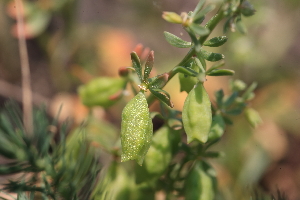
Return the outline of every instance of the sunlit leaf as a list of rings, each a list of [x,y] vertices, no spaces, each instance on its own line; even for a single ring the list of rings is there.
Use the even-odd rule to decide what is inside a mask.
[[[173,34],[170,33],[165,31],[164,34],[167,41],[167,42],[176,47],[181,48],[190,48],[192,46],[191,42],[189,42],[185,41],[178,37]]]

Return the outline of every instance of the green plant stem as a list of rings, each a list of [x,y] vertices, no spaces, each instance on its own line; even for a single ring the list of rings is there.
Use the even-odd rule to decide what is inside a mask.
[[[217,14],[212,17],[207,23],[205,26],[205,27],[209,29],[211,33],[219,22],[223,19],[224,15],[223,16],[223,11],[224,10],[220,9]],[[195,55],[195,47],[193,46],[187,54],[177,66],[183,66],[191,57]],[[147,98],[148,105],[150,106],[156,99],[156,97],[152,94],[150,94]],[[168,83],[178,72],[173,70],[176,66],[172,69],[172,70],[168,72],[169,76],[167,82]],[[205,41],[206,41],[210,34],[209,34],[205,36],[204,36],[199,39],[199,42],[202,46]]]

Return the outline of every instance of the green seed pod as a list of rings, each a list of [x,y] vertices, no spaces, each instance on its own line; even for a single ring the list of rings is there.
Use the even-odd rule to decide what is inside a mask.
[[[182,117],[184,128],[186,132],[187,136],[187,142],[189,143],[193,141],[193,140],[197,140],[203,143],[207,142],[208,136],[210,129],[212,121],[211,103],[209,97],[201,83],[198,83],[195,88],[192,89],[188,95],[185,101],[182,113]]]
[[[121,136],[122,152],[121,159],[121,163],[130,160],[136,160],[139,165],[142,165],[145,156],[151,144],[152,137],[153,133],[153,127],[152,122],[149,111],[147,101],[144,94],[140,91],[125,107],[122,113]]]
[[[213,168],[207,163],[203,161],[198,161],[193,167],[193,168],[188,175],[186,179],[185,186],[185,192],[186,200],[212,200],[214,199],[217,182],[216,181],[216,174]]]
[[[197,77],[187,76],[183,74],[179,73],[180,89],[181,93],[182,91],[186,91],[187,93],[190,92],[195,85],[198,81]]]
[[[173,146],[178,146],[179,140],[180,142],[180,137],[179,132],[172,129],[167,126],[164,126],[161,128],[154,134],[153,141],[149,150],[145,158],[145,167],[150,174],[157,174],[161,175],[167,167],[172,157],[172,152]]]
[[[126,84],[126,80],[124,79],[106,77],[102,77],[93,80],[86,84],[80,87],[78,91],[80,97],[83,104],[87,106],[100,106],[105,107],[105,108],[110,106],[117,102],[122,96],[122,91]]]
[[[144,163],[142,167],[137,167],[136,173],[137,183],[142,183],[140,182],[155,180],[159,178],[165,171],[171,162],[172,156],[178,149],[179,144],[181,140],[180,135],[180,131],[172,129],[165,125],[159,129],[155,132],[153,138],[152,143],[146,156],[145,157]]]

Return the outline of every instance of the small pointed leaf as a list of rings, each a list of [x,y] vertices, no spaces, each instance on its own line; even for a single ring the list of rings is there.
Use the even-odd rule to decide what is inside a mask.
[[[210,32],[210,30],[209,29],[194,23],[193,23],[189,26],[191,29],[191,30],[200,36],[205,36],[209,34]]]
[[[157,88],[159,89],[165,86],[168,80],[169,75],[168,73],[164,73],[164,74],[159,75],[150,79],[148,79],[149,83],[149,88]]]
[[[216,69],[214,70],[213,70],[208,73],[206,73],[206,75],[211,76],[231,76],[235,74],[235,71],[234,70],[226,69]]]
[[[236,27],[239,32],[243,34],[246,34],[247,33],[247,29],[243,22],[242,21],[240,17],[238,17],[236,21]]]
[[[145,65],[144,76],[144,80],[147,80],[148,79],[150,74],[153,67],[154,61],[154,51],[151,51],[148,57]]]
[[[209,52],[203,49],[201,49],[200,52],[201,57],[202,57],[207,60],[213,62],[215,62],[225,58],[225,56],[224,55],[219,53],[215,53]]]
[[[194,32],[189,28],[184,29],[187,31],[194,45],[194,48],[196,52],[200,52],[201,48],[201,45],[198,40]]]
[[[152,90],[150,87],[149,91],[150,89],[150,92],[160,100],[166,104],[170,107],[173,108],[174,106],[170,99],[170,95],[165,91],[161,89],[157,89],[153,88]]]
[[[221,89],[216,92],[215,93],[216,100],[218,107],[221,107],[222,105],[223,100],[224,96],[224,91]]]
[[[141,65],[140,60],[137,54],[135,53],[137,52],[132,52],[131,54],[132,66],[135,70],[138,76],[140,81],[143,82],[143,78]]]
[[[218,36],[220,37],[216,37],[209,39],[211,40],[205,41],[203,45],[206,46],[214,47],[218,47],[224,44],[225,42],[226,44],[227,38],[226,36]]]
[[[219,62],[221,63],[218,63],[209,68],[206,72],[206,74],[207,74],[214,70],[223,66],[224,66],[225,63],[223,62]]]
[[[244,100],[248,100],[251,99],[252,95],[253,97],[253,92],[256,87],[257,87],[257,83],[255,82],[253,82],[248,88],[242,96],[242,97]]]
[[[226,108],[232,105],[238,96],[238,92],[233,92],[230,96],[226,98],[226,101],[225,99],[223,106],[224,104],[225,109]]]
[[[176,66],[178,67],[175,67],[173,71],[178,73],[178,72],[183,74],[187,76],[191,76],[196,77],[198,74],[199,73],[190,68],[180,66]]]
[[[206,1],[204,0],[200,0],[193,12],[193,16],[197,15],[199,11],[203,8],[203,4],[204,5]]]
[[[208,13],[215,9],[216,6],[212,4],[209,5],[202,10],[194,16],[193,21],[197,21],[198,20],[204,16]]]
[[[177,36],[165,31],[164,33],[165,37],[165,38],[169,44],[170,44],[176,47],[181,48],[190,48],[192,46],[191,42],[189,42],[185,41],[178,37]]]

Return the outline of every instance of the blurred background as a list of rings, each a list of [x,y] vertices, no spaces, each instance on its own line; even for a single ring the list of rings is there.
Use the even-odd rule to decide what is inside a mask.
[[[234,125],[229,127],[216,149],[225,152],[224,157],[211,161],[218,172],[219,188],[228,199],[236,199],[243,196],[245,188],[251,190],[252,185],[258,185],[266,192],[274,193],[278,188],[293,200],[300,199],[300,51],[300,0],[267,0],[263,1],[251,0],[257,11],[253,17],[243,19],[249,32],[245,35],[235,32],[226,33],[229,42],[217,50],[225,55],[226,68],[234,69],[237,73],[231,78],[242,80],[249,84],[257,81],[256,97],[251,104],[261,115],[263,122],[257,129],[251,128],[242,117],[236,117]],[[188,36],[180,26],[168,23],[161,18],[162,11],[171,11],[179,13],[193,10],[198,0],[144,0],[34,0],[25,2],[23,12],[26,22],[25,29],[27,40],[32,83],[34,105],[46,104],[49,109],[49,115],[53,117],[63,103],[61,119],[72,118],[75,124],[80,124],[90,111],[81,104],[77,94],[77,87],[99,76],[117,77],[119,67],[131,65],[130,53],[139,42],[155,52],[155,67],[158,73],[169,71],[184,57],[188,50],[173,47],[165,41],[163,31],[167,31],[188,40]],[[13,1],[0,0],[0,108],[9,99],[21,100],[21,76],[16,24],[16,11]],[[121,111],[125,104],[126,99],[108,109],[96,108],[94,112],[98,117],[111,122],[120,127]],[[175,77],[164,89],[170,93],[176,108],[181,110],[186,94],[179,92],[179,80]],[[228,77],[208,78],[206,87],[212,99],[215,91],[221,89],[228,93]],[[223,35],[222,24],[212,33],[211,37]]]

